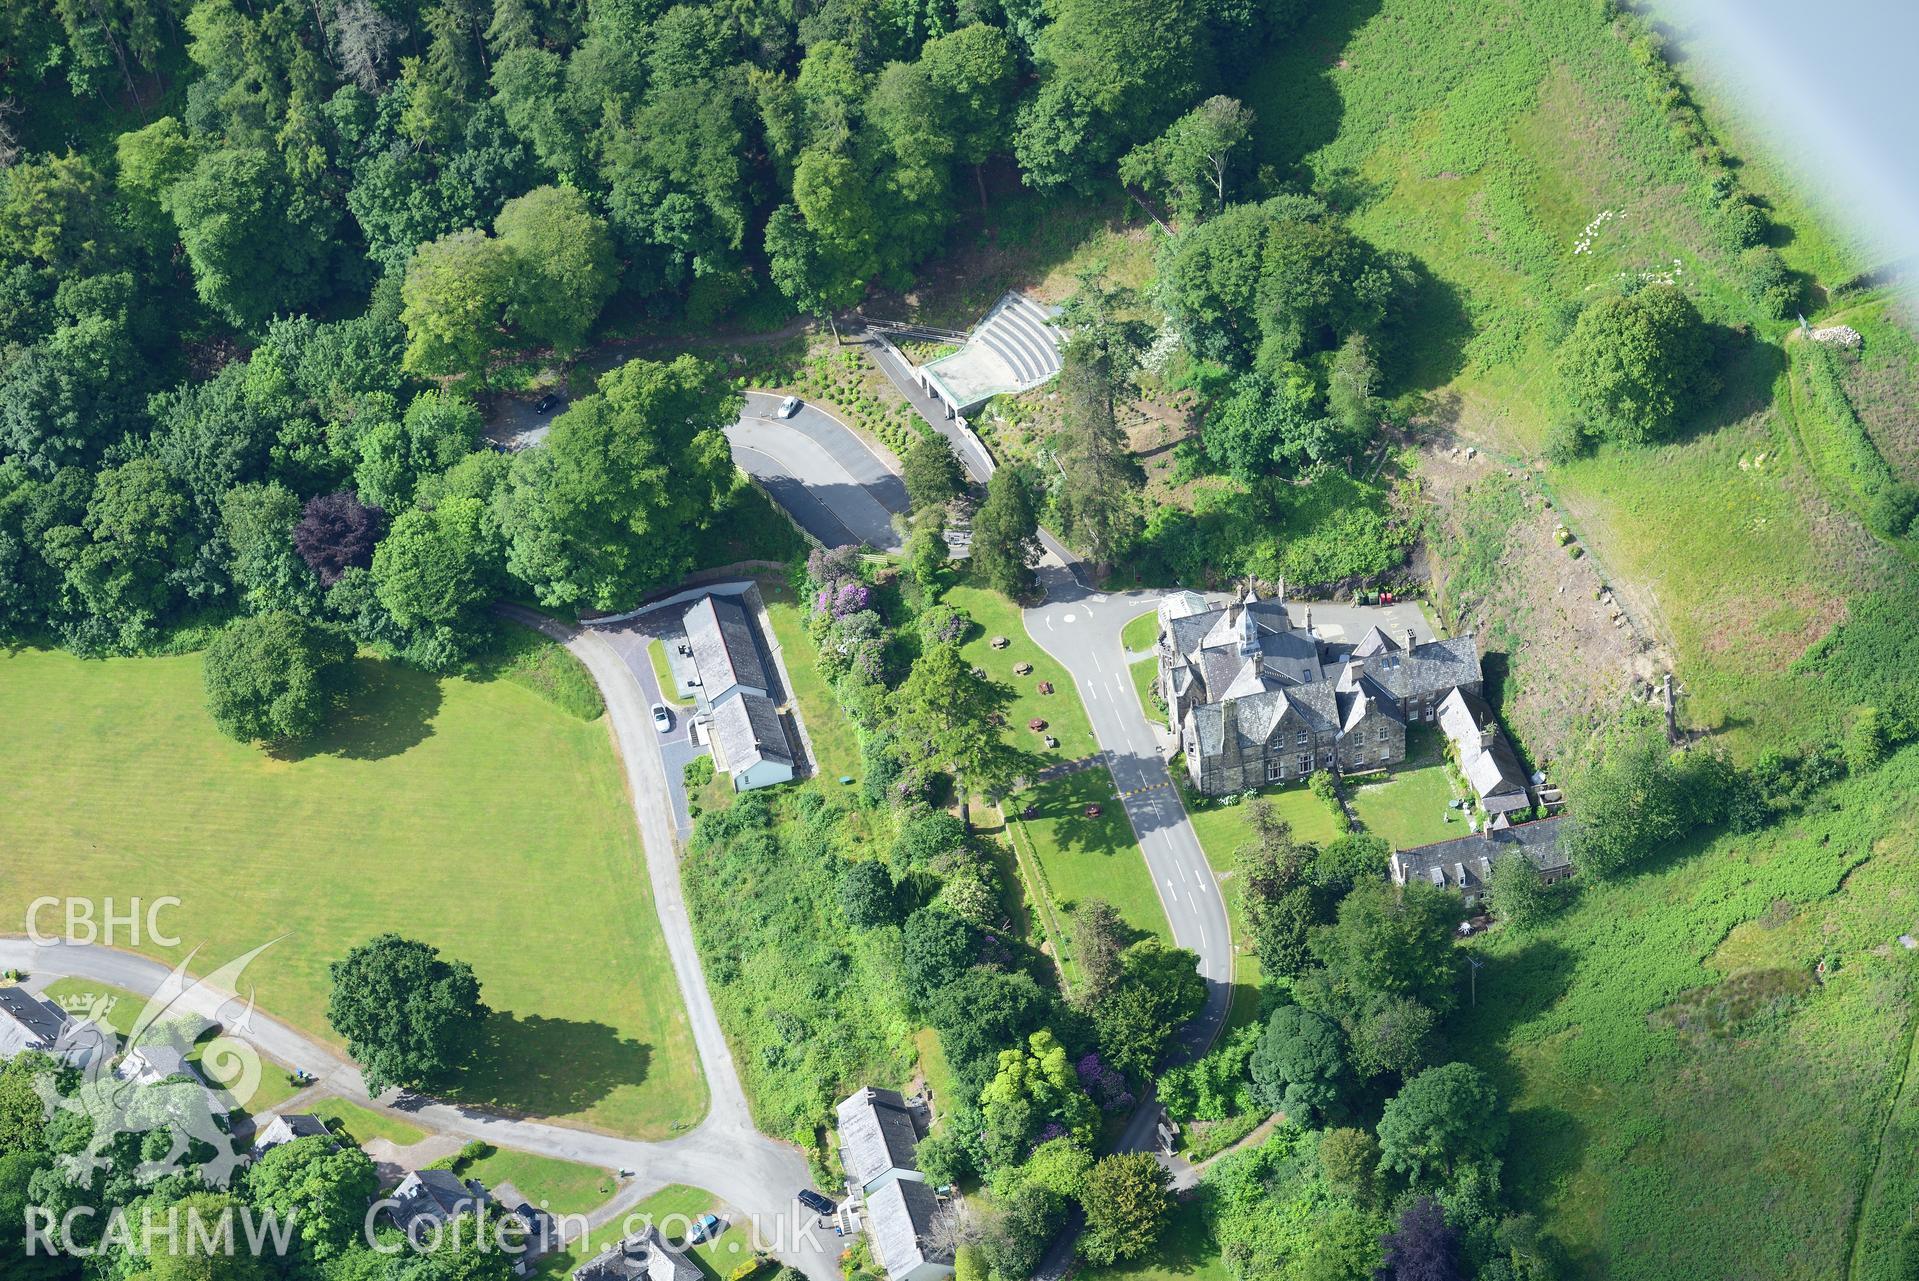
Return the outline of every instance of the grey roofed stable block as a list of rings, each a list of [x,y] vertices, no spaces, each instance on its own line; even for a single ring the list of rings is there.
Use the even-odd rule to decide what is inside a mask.
[[[772,761],[789,766],[794,765],[794,757],[777,710],[768,698],[741,690],[714,707],[711,716],[712,732],[718,757],[730,772],[739,773],[762,761]]]
[[[933,1270],[950,1271],[953,1255],[936,1250],[932,1243],[933,1225],[940,1209],[936,1195],[923,1181],[893,1179],[866,1198],[865,1215],[869,1239],[876,1259],[891,1278],[899,1279]]]
[[[919,1137],[914,1119],[901,1094],[893,1090],[863,1087],[837,1105],[841,1161],[849,1180],[863,1191],[892,1170],[917,1171],[916,1150]]]
[[[716,704],[733,688],[747,689],[765,696],[769,691],[768,676],[758,653],[753,627],[745,609],[735,597],[709,594],[690,605],[684,614],[683,623],[704,694],[709,703]]]
[[[657,1228],[649,1224],[645,1232],[626,1239],[572,1272],[573,1281],[702,1281],[702,1274],[697,1265],[666,1245]]]

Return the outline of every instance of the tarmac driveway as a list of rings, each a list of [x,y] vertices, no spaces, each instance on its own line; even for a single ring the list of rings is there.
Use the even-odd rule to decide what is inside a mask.
[[[903,484],[871,447],[826,412],[806,404],[789,420],[776,417],[780,396],[749,391],[740,420],[726,431],[736,464],[756,479],[805,530],[827,546],[864,544],[883,551],[898,551],[902,545],[891,518],[910,509]]]

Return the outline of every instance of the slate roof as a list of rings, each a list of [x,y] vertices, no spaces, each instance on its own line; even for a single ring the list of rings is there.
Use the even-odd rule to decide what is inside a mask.
[[[1291,712],[1293,725],[1316,734],[1335,731],[1339,725],[1338,695],[1331,683],[1323,682],[1293,685],[1233,701],[1234,722],[1242,749],[1257,753]],[[1206,757],[1218,756],[1224,747],[1225,702],[1203,704],[1192,709],[1201,754]]]
[[[1456,686],[1477,683],[1483,678],[1474,638],[1470,634],[1422,643],[1407,651],[1382,635],[1387,648],[1373,654],[1361,654],[1359,645],[1350,654],[1365,659],[1364,672],[1395,698],[1408,702],[1417,702],[1442,694]],[[1375,627],[1362,642],[1370,639]]]
[[[1504,813],[1532,806],[1526,774],[1490,707],[1483,700],[1463,689],[1455,688],[1439,706],[1437,716],[1442,729],[1457,746],[1462,771],[1481,798],[1482,806],[1490,813]],[[1485,731],[1491,731],[1490,744],[1484,742]]]
[[[1469,893],[1483,893],[1494,861],[1510,851],[1526,855],[1543,874],[1563,873],[1572,866],[1558,843],[1564,818],[1557,816],[1395,852],[1391,857],[1392,880],[1401,885],[1414,878]]]
[[[153,1082],[163,1081],[182,1076],[191,1078],[194,1074],[185,1056],[177,1046],[157,1038],[150,1041],[144,1041],[132,1048],[122,1066],[122,1074],[131,1077],[135,1076]]]
[[[764,760],[793,766],[794,758],[777,710],[769,699],[751,691],[741,690],[726,698],[711,710],[711,731],[718,756],[729,772],[740,772]]]
[[[325,1136],[331,1138],[331,1133],[321,1119],[309,1114],[286,1114],[272,1116],[263,1127],[259,1128],[253,1150],[257,1156],[276,1147],[304,1138]]]
[[[1365,658],[1384,653],[1396,653],[1401,651],[1402,646],[1391,638],[1378,625],[1372,625],[1353,648],[1352,653],[1355,657]]]
[[[769,688],[766,670],[759,657],[753,627],[744,607],[733,597],[708,594],[691,605],[684,614],[683,624],[706,698],[715,702],[736,685],[765,693]]]
[[[52,1051],[73,1020],[55,1003],[33,995],[17,987],[0,988],[0,1059],[8,1059],[25,1050]]]
[[[866,1086],[837,1105],[838,1128],[842,1166],[854,1185],[863,1189],[890,1170],[916,1171],[917,1127],[902,1095],[895,1091]]]
[[[926,1183],[916,1180],[893,1180],[867,1197],[865,1211],[869,1241],[876,1259],[891,1277],[901,1277],[927,1262],[948,1266],[954,1262],[952,1254],[935,1252],[930,1241],[933,1223],[938,1213],[938,1199]]]
[[[1352,688],[1338,690],[1339,721],[1342,732],[1350,731],[1359,725],[1370,712],[1376,712],[1397,723],[1404,724],[1404,718],[1397,703],[1369,678],[1362,675]]]
[[[477,1185],[469,1185],[447,1170],[422,1169],[408,1174],[391,1195],[395,1203],[390,1209],[394,1222],[404,1232],[410,1231],[415,1223],[443,1224],[462,1214],[476,1212],[484,1205],[485,1191]]]
[[[573,1281],[703,1281],[698,1266],[665,1244],[656,1227],[649,1225],[645,1232],[625,1240],[572,1272]]]

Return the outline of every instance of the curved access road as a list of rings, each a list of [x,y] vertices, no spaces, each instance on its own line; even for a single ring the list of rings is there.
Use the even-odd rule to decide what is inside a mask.
[[[506,1148],[636,1173],[594,1217],[603,1222],[672,1183],[708,1190],[740,1213],[764,1246],[815,1281],[839,1281],[837,1239],[797,1205],[794,1193],[813,1183],[808,1164],[797,1148],[762,1136],[754,1127],[741,1083],[704,979],[681,888],[670,798],[645,696],[630,670],[604,638],[517,607],[503,606],[503,612],[565,644],[586,666],[602,692],[640,830],[652,889],[676,979],[708,1085],[711,1108],[699,1127],[665,1143],[642,1141],[530,1119],[516,1119],[411,1095],[370,1096],[360,1072],[334,1049],[256,1009],[248,1016],[245,1038],[278,1062],[312,1072],[321,1088],[363,1106],[396,1113],[425,1128]],[[169,981],[172,970],[155,960],[99,946],[41,945],[19,938],[0,938],[0,969],[19,968],[34,977],[67,976],[150,995]],[[214,1021],[232,1023],[245,1004],[233,993],[200,986],[182,994],[183,1007]],[[209,958],[209,967],[234,958]]]
[[[1156,888],[1177,945],[1197,953],[1207,995],[1201,1013],[1181,1031],[1181,1043],[1188,1055],[1203,1055],[1223,1029],[1232,999],[1234,947],[1222,892],[1172,781],[1159,738],[1141,706],[1129,669],[1121,632],[1127,621],[1156,606],[1163,592],[1096,593],[1088,590],[1064,568],[1045,566],[1039,570],[1047,599],[1023,613],[1027,633],[1071,672]]]
[[[892,517],[906,514],[910,506],[902,481],[877,452],[843,423],[817,407],[806,403],[789,419],[776,414],[782,396],[748,391],[739,421],[725,430],[736,465],[753,477],[806,531],[826,546],[863,545],[894,553],[902,547]]]

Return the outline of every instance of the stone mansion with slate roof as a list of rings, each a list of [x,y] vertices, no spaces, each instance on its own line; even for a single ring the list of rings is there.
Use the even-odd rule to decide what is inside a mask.
[[[1374,625],[1353,645],[1325,642],[1313,634],[1309,607],[1296,625],[1283,599],[1262,599],[1250,588],[1237,601],[1215,607],[1191,591],[1172,594],[1158,607],[1158,685],[1195,789],[1215,796],[1303,778],[1320,769],[1349,773],[1381,769],[1405,760],[1408,723],[1435,720],[1448,697],[1461,690],[1477,704],[1484,682],[1473,636],[1418,642],[1410,631],[1396,639]]]

